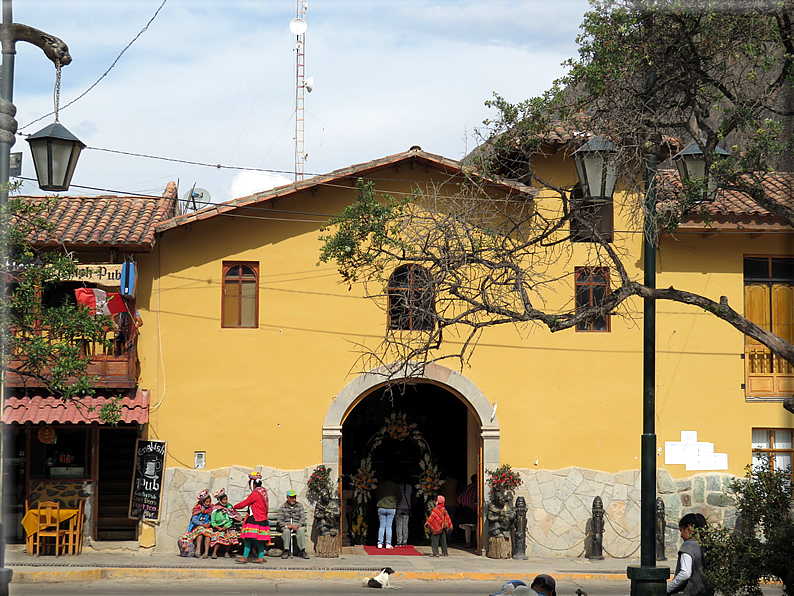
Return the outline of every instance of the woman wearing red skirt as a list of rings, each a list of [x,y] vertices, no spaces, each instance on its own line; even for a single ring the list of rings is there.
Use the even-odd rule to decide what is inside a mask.
[[[267,519],[269,503],[266,489],[262,488],[262,475],[255,471],[249,474],[249,486],[252,492],[245,500],[235,505],[234,510],[249,507],[249,513],[244,522],[240,536],[243,540],[244,548],[243,557],[237,560],[238,563],[247,563],[251,552],[255,547],[257,558],[252,562],[260,564],[264,563],[264,543],[270,543],[270,527]]]

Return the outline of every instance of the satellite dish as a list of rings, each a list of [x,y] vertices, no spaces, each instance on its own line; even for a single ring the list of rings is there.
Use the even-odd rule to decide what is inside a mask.
[[[305,88],[310,94],[314,86],[314,82],[313,77],[309,77],[305,79],[304,86]]]
[[[194,210],[201,209],[211,202],[211,195],[207,190],[200,188],[194,187],[184,194],[183,198],[189,206],[190,204]]]
[[[302,49],[304,45],[302,41],[298,40],[297,40],[295,44],[296,49],[300,50]]]
[[[292,33],[296,35],[300,35],[306,32],[307,28],[307,24],[305,20],[300,18],[295,18],[289,23],[289,28]]]

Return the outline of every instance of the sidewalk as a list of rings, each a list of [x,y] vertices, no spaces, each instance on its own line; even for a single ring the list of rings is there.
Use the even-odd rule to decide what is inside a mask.
[[[396,569],[395,579],[416,579],[491,580],[498,582],[516,578],[529,579],[540,573],[548,573],[560,581],[585,580],[603,580],[627,581],[626,566],[639,564],[638,559],[607,559],[595,562],[584,558],[535,558],[527,560],[496,560],[478,556],[469,551],[450,548],[450,557],[437,557],[368,555],[359,547],[346,547],[341,557],[333,559],[312,558],[308,560],[298,559],[266,558],[266,564],[236,564],[232,558],[206,559],[183,558],[173,554],[152,554],[134,551],[93,551],[87,547],[80,556],[27,556],[22,548],[11,546],[6,551],[6,567],[13,569],[13,583],[84,582],[106,579],[278,579],[362,579],[387,566]],[[430,551],[430,546],[417,548],[422,554]],[[675,564],[669,561],[661,564]]]

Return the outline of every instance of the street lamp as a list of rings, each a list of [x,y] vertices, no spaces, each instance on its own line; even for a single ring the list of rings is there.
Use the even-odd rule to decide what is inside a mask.
[[[573,157],[578,176],[583,189],[585,199],[592,199],[611,200],[616,184],[618,175],[617,150],[611,142],[598,135],[587,142],[573,153]]]
[[[35,168],[40,189],[47,191],[65,191],[69,188],[74,170],[81,151],[85,145],[57,121],[38,132],[31,135],[26,139],[30,145]]]
[[[35,28],[12,22],[12,0],[2,0],[2,23],[0,27],[0,43],[2,47],[2,66],[0,70],[0,206],[3,220],[8,216],[3,212],[8,199],[8,185],[10,169],[10,151],[16,139],[17,123],[15,119],[16,108],[13,104],[13,92],[14,66],[17,41],[25,41],[41,48],[58,69],[63,65],[68,65],[71,61],[67,45],[60,39]],[[77,156],[66,160],[53,156],[51,151],[47,148],[44,162],[36,164],[37,174],[43,167],[55,174],[68,173],[67,177],[53,183],[65,183],[67,189]],[[12,578],[12,570],[5,568],[5,537],[2,514],[4,505],[2,501],[2,486],[0,486],[0,596],[8,596],[10,583]],[[0,221],[0,267],[5,267],[8,251],[6,221]],[[0,275],[0,296],[6,296],[6,275]],[[6,389],[4,380],[0,378],[0,411],[2,411],[4,394]],[[4,441],[0,441],[0,467],[2,467],[4,456],[2,446]],[[6,353],[7,347],[0,338],[0,353]],[[62,139],[53,142],[57,146]],[[44,166],[52,158],[51,164]],[[70,152],[74,155],[74,147]]]
[[[716,189],[716,181],[711,178],[706,170],[706,163],[702,149],[697,142],[693,141],[684,149],[678,153],[672,158],[675,163],[682,181],[707,178],[707,197],[712,197]],[[718,156],[729,156],[729,152],[717,146],[714,153]]]
[[[645,297],[643,316],[643,429],[641,444],[640,565],[627,567],[627,575],[631,581],[631,596],[664,596],[666,592],[666,581],[670,573],[669,568],[656,566],[655,524],[656,496],[655,378],[656,374],[655,350],[656,320],[655,300]],[[575,152],[573,156],[585,197],[603,201],[611,200],[618,174],[617,151],[612,143],[601,137],[595,137]],[[645,206],[643,255],[644,285],[653,290],[656,286],[656,252],[658,231],[655,217],[656,207],[656,173],[658,158],[654,153],[647,153],[645,164]]]

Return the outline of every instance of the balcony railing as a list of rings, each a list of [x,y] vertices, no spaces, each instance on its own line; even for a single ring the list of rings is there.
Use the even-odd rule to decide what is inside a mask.
[[[137,346],[137,329],[133,326],[116,329],[108,328],[106,332],[107,343],[89,341],[84,339],[78,340],[82,356],[90,358],[87,373],[97,377],[96,385],[100,387],[117,388],[133,388],[137,385],[138,369]],[[7,376],[7,387],[36,387],[42,385],[40,381],[14,372],[9,372]],[[10,368],[21,368],[24,363],[23,358],[11,358]],[[41,328],[35,332],[43,337],[47,337],[49,331],[45,328]]]
[[[755,345],[746,345],[745,350],[746,382],[746,395],[757,397],[790,397],[794,392],[794,365],[779,357],[772,354],[766,347]]]

